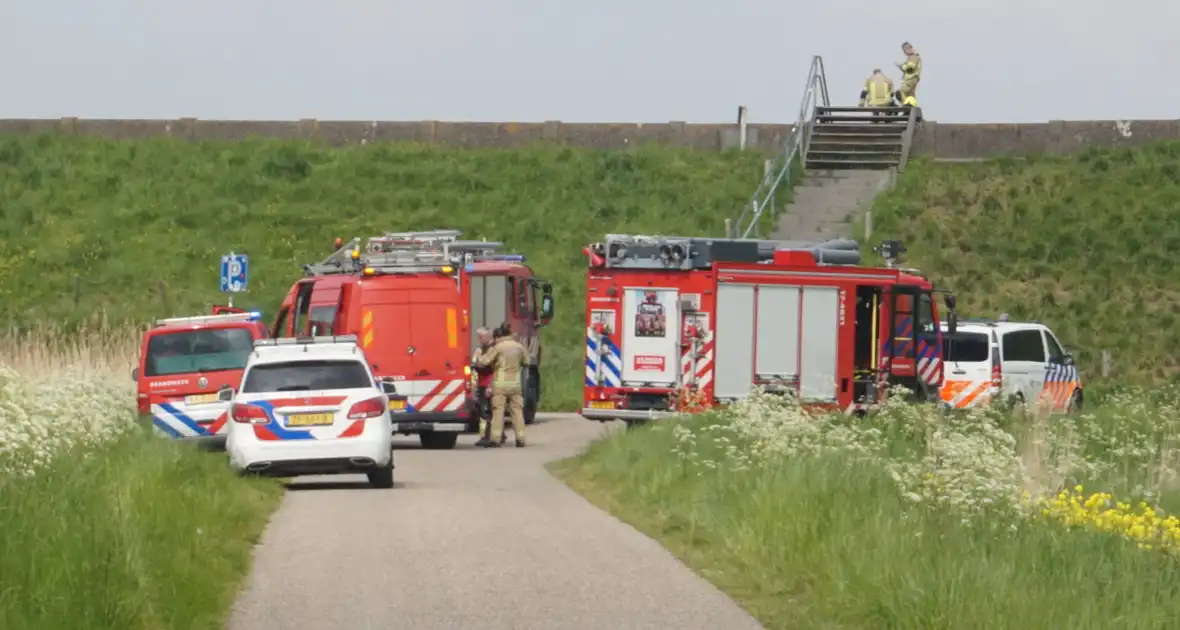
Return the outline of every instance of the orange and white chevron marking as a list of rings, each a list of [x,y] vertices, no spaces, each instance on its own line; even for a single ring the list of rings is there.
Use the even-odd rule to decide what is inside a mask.
[[[940,396],[943,402],[954,409],[965,409],[986,404],[992,399],[990,380],[947,380],[940,392]]]

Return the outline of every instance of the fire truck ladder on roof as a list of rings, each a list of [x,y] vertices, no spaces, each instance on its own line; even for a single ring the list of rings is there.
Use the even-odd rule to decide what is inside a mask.
[[[500,255],[496,253],[503,247],[503,243],[471,240],[459,240],[461,230],[435,230],[420,232],[391,232],[369,238],[362,244],[361,238],[354,238],[319,263],[304,265],[305,275],[309,276],[355,273],[366,267],[376,270],[389,272],[412,273],[438,270],[441,265],[464,265],[476,262],[497,260],[523,262],[525,257],[517,255]]]
[[[857,265],[862,260],[857,241],[841,239],[816,243],[747,239],[608,234],[601,243],[591,244],[591,250],[603,259],[607,268],[662,270],[687,270],[711,268],[713,262],[773,263],[775,251],[807,251],[818,264]]]

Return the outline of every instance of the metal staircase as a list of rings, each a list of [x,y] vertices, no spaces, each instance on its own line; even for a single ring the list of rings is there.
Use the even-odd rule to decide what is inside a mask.
[[[769,169],[727,236],[738,238],[756,238],[759,222],[768,211],[776,226],[785,227],[777,215],[785,208],[778,207],[777,193],[792,186],[792,177],[814,178],[812,171],[824,171],[817,176],[832,180],[843,179],[839,171],[885,170],[899,172],[905,169],[915,126],[920,121],[920,110],[900,107],[872,108],[831,106],[822,57],[815,55],[812,59],[798,117],[782,152],[775,157]],[[797,199],[792,205],[795,214],[813,212]],[[865,187],[878,190],[876,182],[865,181]],[[784,229],[775,229],[775,238],[782,238]],[[845,214],[858,209],[849,207]],[[829,213],[836,214],[838,209],[832,208]]]
[[[807,169],[903,169],[916,111],[910,108],[894,107],[873,108],[861,107],[817,107],[803,158]]]

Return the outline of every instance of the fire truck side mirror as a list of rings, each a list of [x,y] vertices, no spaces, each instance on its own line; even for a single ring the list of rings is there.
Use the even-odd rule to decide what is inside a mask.
[[[952,336],[956,334],[957,330],[958,319],[957,312],[951,309],[948,314],[948,334]]]
[[[944,296],[944,302],[948,311],[952,311],[952,312],[956,310],[956,298],[954,294],[949,294],[949,293]]]
[[[131,372],[131,376],[133,381],[138,381],[138,372],[139,374],[138,368],[134,368]]]
[[[222,402],[230,402],[234,399],[235,392],[233,387],[227,385],[222,387],[218,392],[218,400]]]
[[[552,285],[546,282],[541,285],[543,294],[541,300],[540,311],[538,325],[543,326],[549,324],[553,317],[555,308],[554,298],[552,294]]]

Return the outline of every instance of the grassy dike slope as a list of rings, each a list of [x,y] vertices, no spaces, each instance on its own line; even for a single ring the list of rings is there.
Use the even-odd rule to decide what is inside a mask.
[[[555,282],[558,316],[547,334],[546,408],[573,408],[579,399],[585,267],[581,246],[607,232],[722,234],[724,217],[735,215],[761,176],[763,156],[752,153],[720,153],[650,148],[627,151],[596,151],[555,147],[506,150],[459,150],[410,145],[376,145],[347,149],[318,148],[302,142],[256,140],[243,142],[119,141],[93,138],[44,136],[0,138],[0,320],[24,325],[34,321],[76,322],[103,311],[110,319],[145,321],[157,316],[195,313],[222,299],[217,286],[218,255],[230,250],[251,255],[251,292],[238,303],[262,308],[269,319],[303,264],[325,256],[335,236],[351,237],[392,230],[458,227],[468,236],[500,240],[526,254],[535,271]]]
[[[1040,156],[966,164],[935,164],[921,160],[913,163],[893,190],[877,199],[873,211],[873,241],[901,237],[909,251],[907,262],[931,274],[937,283],[958,293],[961,312],[969,316],[996,316],[1005,311],[1014,319],[1032,319],[1048,323],[1077,358],[1087,383],[1100,382],[1101,352],[1109,349],[1113,358],[1111,382],[1142,384],[1177,382],[1180,363],[1180,338],[1176,334],[1180,301],[1180,219],[1180,143],[1170,142],[1135,150],[1090,149],[1074,156]]]

